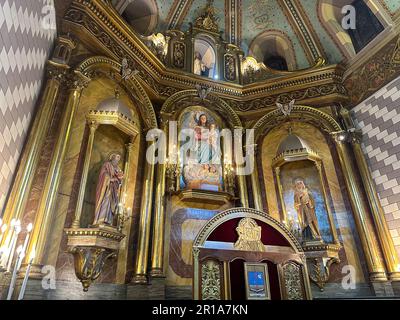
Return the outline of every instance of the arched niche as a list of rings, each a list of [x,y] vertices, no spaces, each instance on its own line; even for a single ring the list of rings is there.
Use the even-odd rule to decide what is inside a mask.
[[[351,37],[347,31],[343,29],[342,22],[344,15],[342,12],[342,8],[347,5],[352,5],[355,0],[318,0],[318,16],[321,23],[338,47],[344,56],[348,59],[356,55],[356,52]],[[368,7],[373,15],[374,15],[384,28],[391,24],[391,19],[379,2],[374,0],[368,0],[364,2]]]
[[[193,244],[193,267],[194,271],[193,288],[193,295],[195,299],[203,300],[210,299],[242,300],[255,298],[264,300],[311,299],[310,287],[305,257],[301,247],[294,236],[279,222],[267,214],[253,209],[243,208],[234,208],[222,212],[213,217],[200,231]],[[266,268],[261,272],[265,277],[265,297],[255,297],[249,294],[251,287],[249,280],[249,270],[251,268]],[[208,281],[211,279],[219,279],[219,281]]]
[[[292,44],[290,40],[286,34],[281,31],[275,30],[266,30],[258,35],[251,43],[249,49],[249,55],[253,56],[257,61],[263,62],[268,68],[274,69],[273,65],[268,65],[268,61],[269,61],[273,58],[284,60],[288,70],[279,70],[282,71],[293,71],[297,69],[297,64],[294,49]]]
[[[280,221],[284,221],[282,214],[284,209],[282,205],[283,201],[280,196],[283,188],[274,167],[278,162],[283,163],[298,156],[308,161],[308,170],[314,170],[316,184],[322,185],[316,181],[321,180],[317,175],[317,171],[313,163],[321,162],[322,179],[326,187],[326,202],[332,214],[332,224],[335,228],[341,246],[334,245],[335,249],[330,252],[328,249],[328,254],[336,259],[340,257],[340,261],[336,268],[331,271],[330,282],[340,282],[340,268],[347,264],[353,265],[357,271],[357,283],[365,283],[363,263],[363,254],[358,245],[358,237],[353,215],[349,200],[348,191],[344,188],[343,173],[341,168],[338,164],[338,157],[332,136],[336,132],[341,132],[341,126],[328,114],[317,109],[304,106],[295,106],[290,115],[286,117],[278,109],[262,117],[254,127],[258,149],[257,157],[258,173],[260,181],[263,205],[265,209],[271,216]],[[280,146],[288,136],[288,132],[298,136],[309,149],[317,151],[317,155],[312,152],[300,152],[296,154],[281,154]],[[320,198],[324,199],[323,189],[320,193]],[[341,241],[345,237],[346,241]]]
[[[192,70],[194,74],[214,79],[218,79],[217,56],[217,52],[216,47],[215,40],[207,34],[199,33],[194,39],[193,50],[194,54],[193,61],[193,70]]]
[[[79,72],[93,80],[100,77],[105,77],[111,79],[121,86],[129,96],[139,111],[141,121],[145,130],[157,128],[158,127],[156,114],[150,99],[140,83],[135,77],[132,77],[128,80],[122,80],[121,73],[122,67],[121,63],[109,58],[102,56],[95,56],[87,59],[80,64],[75,71]]]
[[[240,119],[236,112],[223,100],[216,95],[212,94],[212,92],[208,94],[204,98],[200,98],[198,90],[185,90],[177,93],[168,98],[163,105],[161,111],[161,116],[165,124],[169,121],[177,121],[180,114],[184,109],[190,106],[197,105],[202,106],[214,112],[225,121],[227,125],[230,129],[241,128],[242,124]]]
[[[142,35],[148,36],[154,32],[156,28],[158,23],[159,15],[158,9],[156,1],[152,0],[114,0],[116,9],[122,14],[122,16],[132,27],[135,31]]]
[[[201,129],[197,122],[202,114],[206,119],[211,119],[211,123],[207,123],[203,128],[207,130],[206,134],[211,134],[213,129],[217,129],[220,131],[216,135],[218,138],[218,143],[221,147],[223,153],[228,149],[232,150],[232,139],[225,139],[226,136],[222,135],[222,131],[229,131],[229,135],[233,135],[234,128],[241,128],[241,121],[233,109],[221,99],[209,92],[205,97],[200,98],[200,92],[195,90],[187,90],[178,93],[170,97],[164,104],[161,110],[161,115],[165,126],[171,121],[176,121],[178,125],[178,133],[180,129]],[[221,166],[218,166],[218,170],[223,178],[217,189],[209,189],[209,191],[216,192],[224,192],[226,196],[234,194],[235,184],[232,166],[232,153],[230,151],[225,164],[226,154],[220,154],[217,158],[221,161]],[[187,186],[181,179],[182,172],[178,169],[179,173],[176,178],[169,179],[169,189],[173,191],[180,191],[183,185]],[[176,159],[178,144],[172,145],[168,145],[168,154],[170,159],[173,158],[174,162],[178,162],[178,166],[184,165],[180,162],[184,156],[179,153],[179,159]],[[186,125],[182,126],[182,121],[186,121]],[[177,172],[175,167],[172,172]],[[192,187],[186,190],[193,190]]]

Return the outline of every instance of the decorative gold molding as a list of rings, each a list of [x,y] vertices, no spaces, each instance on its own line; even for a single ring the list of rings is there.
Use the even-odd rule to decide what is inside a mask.
[[[252,104],[251,100],[275,94],[279,94],[279,90],[286,90],[292,88],[293,95],[299,95],[299,89],[304,91],[304,97],[323,98],[333,95],[340,99],[345,99],[345,90],[340,86],[342,70],[337,66],[322,67],[316,70],[312,69],[307,71],[295,72],[289,75],[268,80],[260,83],[244,86],[221,81],[214,81],[203,77],[191,76],[183,72],[165,68],[161,63],[130,29],[118,14],[98,0],[92,0],[89,5],[88,0],[75,0],[65,16],[65,28],[72,31],[76,30],[81,37],[94,45],[102,47],[106,52],[118,60],[125,56],[131,58],[135,63],[135,68],[139,71],[139,75],[149,93],[156,96],[160,99],[164,99],[181,90],[192,88],[197,84],[210,86],[215,93],[238,102],[254,106],[264,105],[259,102]],[[326,86],[332,86],[317,90],[319,85]]]
[[[94,56],[85,60],[78,65],[75,71],[80,73],[90,80],[93,80],[100,77],[111,77],[122,86],[131,97],[136,102],[145,125],[147,129],[158,127],[157,122],[157,118],[151,101],[146,92],[136,77],[131,77],[127,80],[122,80],[122,64],[110,58],[102,56]]]
[[[201,201],[202,203],[219,204],[224,204],[232,202],[235,198],[229,193],[223,192],[219,192],[203,190],[180,190],[177,194],[181,201],[190,202],[197,202]]]
[[[275,110],[270,112],[261,118],[253,127],[255,130],[255,140],[256,142],[261,138],[273,127],[275,127],[279,124],[289,120],[293,121],[310,122],[323,131],[330,133],[343,131],[338,122],[332,117],[328,114],[315,108],[304,106],[297,105],[294,106],[290,115],[286,116],[282,115],[281,110]]]
[[[129,118],[123,114],[115,111],[90,110],[86,117],[88,121],[92,121],[99,124],[103,124],[112,125],[119,129],[123,132],[130,136],[134,137],[139,134],[139,130],[134,122]]]

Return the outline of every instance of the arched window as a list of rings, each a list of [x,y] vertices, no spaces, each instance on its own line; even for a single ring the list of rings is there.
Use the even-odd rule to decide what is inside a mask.
[[[356,29],[349,29],[348,33],[351,39],[356,53],[360,51],[381,32],[385,29],[382,24],[364,1],[365,0],[356,0],[352,2],[352,6],[355,8],[356,16]]]
[[[272,55],[270,56],[265,56],[263,61],[265,65],[272,69],[282,71],[288,71],[288,66],[286,60],[281,56],[276,55]]]
[[[258,35],[252,42],[249,49],[249,55],[253,56],[257,61],[262,62],[268,67],[275,70],[284,71],[289,71],[296,70],[297,66],[293,47],[288,37],[282,32],[275,30],[268,30]]]
[[[217,78],[216,67],[216,53],[214,48],[212,44],[212,40],[205,36],[201,36],[196,38],[194,44],[194,50],[193,73],[210,78]]]
[[[318,14],[323,26],[331,36],[345,57],[350,58],[359,52],[379,34],[388,24],[390,17],[387,17],[377,1],[373,0],[319,0],[318,5]],[[356,28],[347,30],[343,29],[342,22],[348,13],[342,13],[342,9],[348,5],[352,5],[355,9],[355,20]]]
[[[158,20],[158,10],[156,2],[153,0],[115,0],[115,8],[120,12],[122,16],[132,27],[135,31],[142,35],[146,35],[147,36],[155,32],[157,26]]]

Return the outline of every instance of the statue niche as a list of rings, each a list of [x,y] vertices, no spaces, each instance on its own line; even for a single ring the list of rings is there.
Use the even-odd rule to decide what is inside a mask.
[[[195,39],[194,48],[194,53],[193,72],[194,74],[210,78],[214,78],[217,75],[216,70],[216,54],[214,49],[210,42],[211,40],[206,39],[206,37],[203,38],[199,37]]]
[[[120,201],[120,195],[124,173],[118,166],[122,156],[114,152],[103,165],[99,175],[96,189],[95,212],[95,218],[92,226],[99,226],[103,224],[112,226],[114,219],[117,215]]]
[[[116,91],[115,97],[101,102],[95,110],[90,110],[86,117],[89,134],[87,139],[86,152],[82,153],[84,157],[84,161],[75,213],[75,218],[71,228],[65,230],[68,237],[68,251],[73,254],[75,262],[75,272],[77,277],[81,282],[85,291],[87,291],[92,282],[96,280],[102,272],[106,259],[116,258],[120,247],[120,243],[125,236],[124,232],[124,223],[131,218],[131,210],[126,202],[128,186],[127,182],[129,178],[131,161],[131,151],[134,141],[138,134],[139,129],[133,119],[133,112],[120,99],[119,92]]]
[[[322,290],[329,279],[329,266],[333,263],[339,262],[339,251],[341,247],[337,237],[336,229],[330,209],[326,183],[324,177],[322,159],[316,152],[310,149],[300,137],[292,133],[290,126],[288,135],[281,143],[278,149],[277,156],[273,159],[272,164],[277,186],[282,213],[282,220],[300,242],[306,254],[310,280]]]

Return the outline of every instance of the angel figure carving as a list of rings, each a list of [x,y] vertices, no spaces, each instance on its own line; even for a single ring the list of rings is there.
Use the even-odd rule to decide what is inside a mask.
[[[132,70],[129,66],[128,60],[125,58],[123,58],[122,63],[121,72],[122,80],[128,81],[129,80],[139,73],[140,72],[136,70]]]
[[[198,92],[198,94],[201,100],[205,100],[210,93],[211,93],[212,89],[211,87],[207,88],[198,84],[195,86]]]
[[[283,115],[287,117],[290,116],[291,113],[295,104],[295,100],[293,100],[288,103],[290,104],[284,104],[286,105],[277,102],[276,104],[278,108],[283,114]]]

